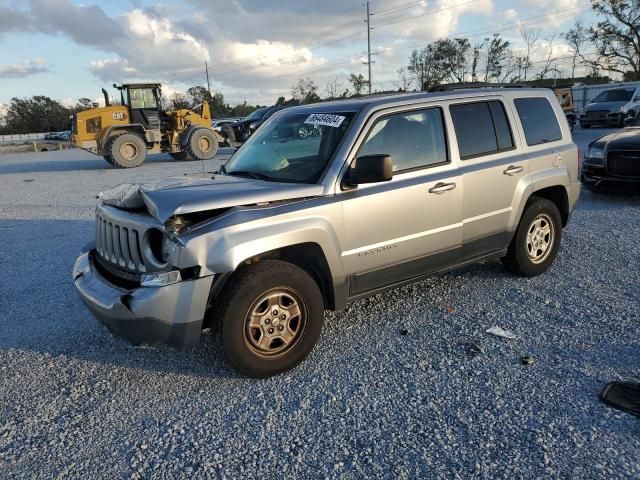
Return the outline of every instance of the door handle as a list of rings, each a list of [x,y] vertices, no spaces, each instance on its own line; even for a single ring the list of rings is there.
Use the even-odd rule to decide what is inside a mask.
[[[430,189],[429,188],[429,193],[436,194],[440,195],[448,191],[454,190],[457,186],[456,183],[439,183]]]
[[[519,173],[523,172],[524,168],[521,166],[510,166],[503,172],[505,175],[512,176]]]

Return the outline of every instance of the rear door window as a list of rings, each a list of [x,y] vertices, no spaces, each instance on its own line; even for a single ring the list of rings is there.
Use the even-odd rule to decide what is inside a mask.
[[[485,101],[455,105],[450,107],[451,114],[456,132],[461,159],[465,160],[513,149],[514,144],[510,126],[502,101]]]
[[[562,132],[557,117],[551,104],[547,98],[519,98],[514,101],[517,110],[523,127],[528,146],[533,146],[560,140],[562,139]]]

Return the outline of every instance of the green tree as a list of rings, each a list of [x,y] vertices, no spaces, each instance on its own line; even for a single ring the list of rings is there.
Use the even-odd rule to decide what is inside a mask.
[[[308,77],[299,79],[292,87],[291,91],[293,99],[302,105],[307,104],[315,103],[321,100],[318,94],[318,88],[313,80]]]
[[[21,134],[54,131],[61,131],[70,129],[71,119],[70,121],[71,110],[65,107],[60,103],[45,96],[34,96],[30,98],[12,98],[5,117],[6,130],[10,133]]]
[[[503,76],[503,71],[510,57],[510,47],[511,43],[507,40],[501,38],[500,34],[496,33],[492,38],[485,39],[486,50],[485,55],[485,74],[484,81],[488,82],[493,79],[499,79]]]
[[[362,74],[356,75],[352,73],[350,75],[349,81],[351,84],[354,91],[354,96],[361,96],[364,89],[367,86],[368,82]]]

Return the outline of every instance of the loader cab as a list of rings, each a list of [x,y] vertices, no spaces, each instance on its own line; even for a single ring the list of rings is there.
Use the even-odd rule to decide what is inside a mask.
[[[119,86],[114,84],[114,88],[117,88],[120,92],[122,105],[126,105],[129,109],[132,124],[141,124],[147,130],[161,129],[161,88],[160,84],[126,84]]]

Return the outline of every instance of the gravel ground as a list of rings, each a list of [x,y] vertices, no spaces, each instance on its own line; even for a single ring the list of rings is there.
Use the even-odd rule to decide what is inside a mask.
[[[369,478],[640,478],[640,421],[600,403],[599,391],[609,380],[640,380],[640,197],[585,193],[565,235],[558,261],[547,275],[529,280],[508,276],[497,262],[489,262],[360,301],[341,313],[328,314],[321,341],[308,360],[291,373],[261,381],[238,377],[224,359],[217,330],[203,335],[199,346],[182,353],[163,346],[134,348],[111,336],[82,306],[72,286],[70,270],[78,251],[92,236],[95,193],[121,182],[202,171],[200,162],[176,162],[160,156],[136,170],[117,170],[81,151],[0,156],[0,302],[0,478]],[[494,324],[516,332],[519,339],[505,340],[483,333]],[[587,142],[604,131],[576,131],[576,139],[584,152]],[[478,357],[466,353],[465,341],[479,345],[483,351]],[[536,362],[527,368],[519,363],[522,356],[532,355]],[[206,171],[217,170],[218,160],[205,164]]]

